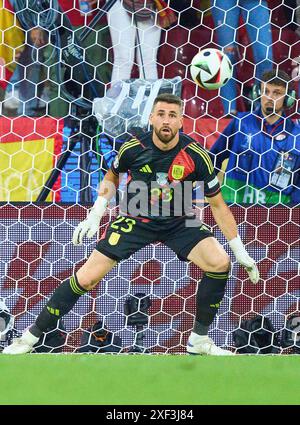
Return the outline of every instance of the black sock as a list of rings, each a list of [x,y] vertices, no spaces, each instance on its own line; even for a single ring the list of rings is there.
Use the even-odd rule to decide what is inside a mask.
[[[56,328],[58,320],[68,313],[76,303],[80,297],[86,293],[87,291],[81,287],[77,280],[76,275],[75,275],[61,283],[59,287],[55,290],[53,294],[41,312],[38,316],[35,322],[30,328],[30,332],[37,337],[41,336],[43,332],[48,332],[48,331]]]
[[[206,272],[198,287],[196,298],[196,314],[193,332],[194,332],[200,335],[207,335],[209,327],[213,321],[217,313],[219,307],[224,295],[229,272],[223,272],[219,273],[213,272]]]

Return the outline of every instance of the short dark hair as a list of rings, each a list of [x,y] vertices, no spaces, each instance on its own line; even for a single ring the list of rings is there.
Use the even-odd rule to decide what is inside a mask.
[[[261,78],[261,82],[265,82],[270,84],[275,85],[281,86],[285,88],[289,85],[290,79],[289,75],[284,71],[282,70],[273,70],[265,71]]]
[[[179,106],[182,113],[183,109],[183,103],[182,99],[178,96],[170,93],[160,93],[155,99],[153,103],[152,111],[157,103],[160,102],[164,102],[170,104],[175,104]]]

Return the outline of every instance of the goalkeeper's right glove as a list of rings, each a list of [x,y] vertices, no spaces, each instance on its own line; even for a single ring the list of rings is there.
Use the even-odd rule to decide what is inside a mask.
[[[78,224],[74,231],[72,240],[74,245],[81,245],[86,234],[87,238],[92,238],[96,234],[99,229],[100,222],[103,215],[106,209],[108,202],[104,197],[98,195],[98,197],[90,211],[87,218],[83,221]]]

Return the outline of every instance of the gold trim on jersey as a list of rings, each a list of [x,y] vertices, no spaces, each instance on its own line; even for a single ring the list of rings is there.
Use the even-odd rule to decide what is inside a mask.
[[[188,145],[188,148],[192,149],[192,150],[200,155],[206,164],[209,172],[211,175],[214,171],[214,168],[211,160],[208,154],[203,148],[198,145],[194,143]]]
[[[118,158],[120,161],[121,157],[126,150],[135,146],[139,145],[141,143],[138,140],[134,139],[130,141],[123,144],[118,153]]]

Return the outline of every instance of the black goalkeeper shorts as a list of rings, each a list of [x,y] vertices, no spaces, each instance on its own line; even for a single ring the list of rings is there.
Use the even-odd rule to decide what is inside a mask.
[[[187,261],[187,258],[192,249],[202,240],[208,237],[213,237],[213,233],[200,221],[193,220],[193,227],[187,226],[187,222],[191,221],[184,218],[177,218],[167,223],[159,222],[146,219],[140,219],[123,216],[120,216],[108,225],[96,247],[97,250],[113,260],[120,261],[129,258],[131,255],[147,245],[154,242],[162,242],[174,251],[180,260]]]

